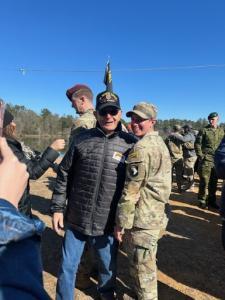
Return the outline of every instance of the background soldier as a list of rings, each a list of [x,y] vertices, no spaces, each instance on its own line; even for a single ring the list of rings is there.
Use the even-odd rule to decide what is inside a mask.
[[[166,228],[167,222],[167,217],[165,211],[171,190],[171,162],[169,152],[162,138],[154,130],[154,126],[156,122],[156,110],[153,105],[145,102],[141,102],[134,106],[133,110],[128,112],[127,116],[131,118],[132,129],[135,135],[140,138],[128,156],[127,165],[127,169],[125,185],[122,196],[118,204],[116,221],[115,234],[116,238],[121,242],[124,231],[126,229],[124,238],[126,239],[125,245],[128,253],[130,271],[131,275],[134,280],[134,286],[138,299],[146,300],[153,299],[158,299],[157,288],[157,274],[156,261],[157,243],[162,231]]]
[[[183,174],[183,151],[182,147],[183,141],[182,141],[176,137],[178,137],[183,138],[181,134],[180,135],[181,126],[179,125],[174,125],[173,128],[173,132],[166,138],[165,142],[169,150],[170,156],[171,156],[172,168],[175,172],[176,180],[178,191],[180,193],[182,192]]]
[[[203,209],[209,206],[218,209],[218,205],[216,203],[216,194],[218,177],[217,177],[214,165],[214,157],[215,151],[218,147],[224,135],[224,128],[218,127],[218,123],[219,117],[217,112],[209,113],[208,119],[209,123],[206,127],[199,131],[196,139],[195,146],[196,153],[199,159],[199,169],[198,171],[200,179],[198,195],[199,205]],[[207,195],[207,188],[208,190],[208,198]]]
[[[77,114],[79,114],[79,118],[76,119],[71,129],[71,132],[69,140],[69,144],[71,144],[73,137],[78,134],[84,129],[89,129],[95,127],[96,123],[96,119],[93,113],[94,112],[93,99],[93,95],[92,90],[86,85],[82,84],[78,84],[67,90],[66,94],[68,98],[71,102],[72,103],[72,107],[75,109]]]
[[[175,132],[170,135],[171,140],[173,136],[173,140],[176,139],[180,142],[182,143],[183,155],[183,165],[182,169],[183,173],[183,177],[185,176],[187,183],[185,189],[189,189],[194,183],[194,166],[197,158],[196,153],[194,148],[194,144],[196,139],[196,137],[192,130],[192,127],[187,124],[182,127],[184,131],[183,136],[179,133],[175,133]],[[181,170],[179,170],[180,174]]]

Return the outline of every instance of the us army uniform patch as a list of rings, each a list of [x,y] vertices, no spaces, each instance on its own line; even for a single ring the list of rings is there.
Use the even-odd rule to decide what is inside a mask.
[[[136,149],[132,150],[128,156],[127,163],[127,177],[128,179],[138,181],[143,179],[145,175],[145,167],[143,163],[143,157],[140,150],[134,150]]]

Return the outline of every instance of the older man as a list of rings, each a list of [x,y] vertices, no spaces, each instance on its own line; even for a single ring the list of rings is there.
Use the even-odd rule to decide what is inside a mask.
[[[114,299],[116,271],[117,242],[114,238],[113,234],[114,220],[118,201],[121,195],[124,184],[125,174],[125,160],[129,151],[133,146],[136,140],[133,136],[122,131],[121,127],[121,110],[118,96],[110,92],[101,92],[96,99],[96,110],[95,115],[97,120],[97,124],[95,128],[88,130],[74,137],[73,142],[69,150],[66,154],[59,168],[55,189],[53,193],[51,209],[53,213],[53,223],[54,229],[58,234],[63,226],[64,228],[64,218],[63,214],[66,208],[65,220],[67,227],[64,239],[63,246],[62,264],[60,269],[57,287],[57,299],[74,300],[74,283],[79,262],[86,242],[94,248],[98,262],[99,272],[98,290],[102,299]]]
[[[156,121],[156,110],[153,105],[145,102],[141,102],[134,106],[133,110],[128,112],[126,116],[131,117],[131,124],[134,134],[140,138],[133,148],[128,157],[127,164],[127,170],[124,190],[118,205],[116,218],[115,237],[121,242],[125,230],[125,237],[129,261],[130,273],[134,281],[134,286],[138,299],[143,300],[158,299],[157,292],[157,281],[156,260],[157,244],[162,231],[166,228],[167,220],[166,208],[171,190],[171,161],[169,152],[163,140],[154,129]]]

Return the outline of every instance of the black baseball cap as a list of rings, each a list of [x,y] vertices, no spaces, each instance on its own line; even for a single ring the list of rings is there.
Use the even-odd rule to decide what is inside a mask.
[[[99,111],[107,107],[114,107],[120,110],[121,109],[120,105],[120,101],[118,95],[115,94],[115,93],[107,91],[102,91],[104,92],[99,93],[96,98],[96,111]]]

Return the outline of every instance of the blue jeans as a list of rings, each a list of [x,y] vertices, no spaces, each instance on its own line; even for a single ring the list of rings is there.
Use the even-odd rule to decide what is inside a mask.
[[[112,235],[90,236],[85,235],[75,230],[67,229],[64,238],[62,249],[62,260],[58,278],[57,286],[56,291],[56,300],[74,300],[74,287],[76,276],[77,271],[84,248],[86,242],[88,242],[94,249],[97,258],[99,275],[98,282],[98,292],[107,299],[112,299],[115,290],[116,274],[116,260],[117,256],[118,244],[114,237]]]

